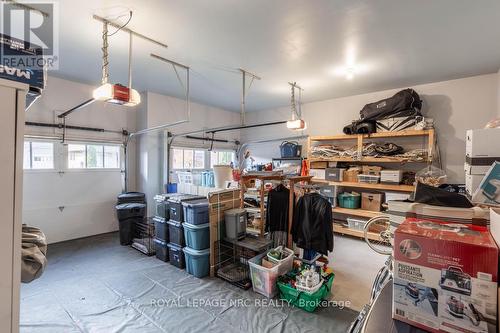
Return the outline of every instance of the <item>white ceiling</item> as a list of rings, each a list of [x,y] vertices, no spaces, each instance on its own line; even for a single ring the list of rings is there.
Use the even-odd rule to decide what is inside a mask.
[[[177,96],[183,93],[171,67],[149,57],[149,53],[153,52],[192,67],[191,87],[192,99],[199,102],[236,111],[240,110],[241,76],[233,69],[244,68],[261,76],[263,80],[254,82],[247,98],[247,110],[257,110],[287,105],[290,99],[288,81],[295,81],[305,88],[304,101],[313,101],[405,86],[495,72],[500,68],[500,0],[420,0],[209,0],[123,0],[119,1],[93,0],[82,1],[60,0],[60,69],[51,75],[94,84],[100,83],[101,67],[101,24],[91,18],[93,13],[111,17],[126,13],[129,8],[134,12],[129,28],[167,43],[169,48],[163,49],[138,39],[134,44],[134,87],[142,92],[146,90]],[[128,36],[122,32],[110,38],[111,82],[126,83]],[[355,69],[355,78],[347,80],[344,72],[346,65]]]

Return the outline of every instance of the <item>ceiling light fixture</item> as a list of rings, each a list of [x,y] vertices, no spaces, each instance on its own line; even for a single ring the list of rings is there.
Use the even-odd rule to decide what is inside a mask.
[[[301,98],[303,89],[294,82],[289,84],[291,85],[291,110],[292,116],[291,120],[287,120],[287,128],[293,130],[305,130],[307,127],[307,123],[302,119],[301,106]],[[297,108],[295,96],[295,89],[298,89],[299,93],[298,106],[298,110]]]
[[[103,59],[102,72],[102,84],[93,91],[93,98],[97,100],[120,105],[127,106],[135,106],[141,103],[140,95],[136,90],[132,88],[132,43],[133,33],[129,31],[129,49],[128,60],[129,64],[128,73],[128,87],[120,84],[112,84],[108,82],[109,78],[108,41],[108,36],[114,35],[116,33],[128,24],[132,17],[132,11],[130,11],[130,18],[126,23],[110,35],[108,33],[108,22],[104,20],[102,36],[103,43],[102,50],[103,54],[102,61]]]

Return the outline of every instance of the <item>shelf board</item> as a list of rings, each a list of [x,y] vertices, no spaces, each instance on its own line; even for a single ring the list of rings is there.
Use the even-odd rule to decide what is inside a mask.
[[[363,238],[364,238],[364,231],[357,230],[348,228],[335,223],[333,225],[333,231],[336,233]],[[378,241],[382,241],[382,240],[379,234],[371,232],[368,232],[368,238],[372,240]]]
[[[415,186],[409,185],[402,185],[384,184],[380,183],[374,184],[369,183],[353,182],[338,182],[330,181],[319,179],[312,179],[313,182],[323,183],[331,185],[348,187],[359,188],[371,189],[382,190],[396,191],[405,192],[412,192],[415,190]]]
[[[336,207],[331,210],[335,214],[341,214],[360,217],[369,218],[369,219],[377,216],[384,215],[383,212],[377,212],[359,209],[352,209],[337,207]]]
[[[432,128],[431,130],[409,130],[393,132],[381,132],[369,134],[347,135],[322,136],[311,136],[310,139],[312,141],[326,141],[341,140],[345,140],[356,139],[361,136],[363,138],[386,138],[397,137],[420,136],[428,136],[434,132]]]
[[[429,161],[425,159],[416,161],[404,158],[390,157],[364,157],[361,159],[354,159],[350,157],[339,157],[323,158],[319,158],[311,157],[308,162],[348,162],[353,163],[357,162],[362,163],[426,163]]]

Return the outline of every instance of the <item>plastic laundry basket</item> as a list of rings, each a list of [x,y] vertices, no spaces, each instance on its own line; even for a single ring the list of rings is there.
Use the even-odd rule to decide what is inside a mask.
[[[210,249],[198,250],[193,249],[186,246],[183,250],[185,257],[186,271],[190,274],[196,277],[201,278],[209,275],[210,267],[209,261],[210,253]]]
[[[332,273],[328,280],[315,292],[311,294],[298,290],[285,283],[278,282],[278,286],[280,293],[280,298],[285,300],[297,307],[298,307],[308,312],[314,312],[321,300],[326,299],[330,293],[335,275]]]
[[[209,223],[199,225],[195,225],[188,223],[183,223],[184,233],[184,237],[186,245],[187,246],[195,250],[201,250],[206,249],[210,247],[210,240]]]
[[[259,255],[249,260],[250,269],[250,273],[252,281],[253,290],[258,293],[270,298],[274,297],[278,293],[277,282],[278,276],[286,273],[292,269],[293,263],[293,254],[285,259],[279,264],[271,268],[262,267],[261,263],[263,258],[267,257],[268,250],[267,252]]]

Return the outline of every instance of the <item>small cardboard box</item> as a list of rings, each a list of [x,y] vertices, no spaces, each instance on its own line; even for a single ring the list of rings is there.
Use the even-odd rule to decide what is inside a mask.
[[[383,194],[381,193],[371,193],[365,192],[361,194],[361,209],[365,210],[374,211],[381,211],[381,207],[383,200]]]
[[[325,169],[310,169],[309,174],[311,176],[317,179],[325,180]]]
[[[328,162],[326,161],[312,161],[314,162],[310,162],[310,169],[324,169],[328,167]]]
[[[325,179],[331,181],[342,182],[343,180],[343,174],[345,170],[346,169],[340,168],[326,168],[325,171]]]
[[[396,229],[394,244],[394,274],[392,312],[393,318],[431,332],[463,332],[472,333],[496,332],[498,284],[498,247],[487,229],[465,224],[451,223],[434,220],[408,218]]]
[[[344,171],[343,177],[343,181],[346,182],[358,182],[358,174],[360,173],[360,169],[358,168],[351,168],[349,169]]]
[[[379,176],[382,169],[381,167],[377,166],[373,166],[363,165],[362,168],[362,172],[363,174]]]

